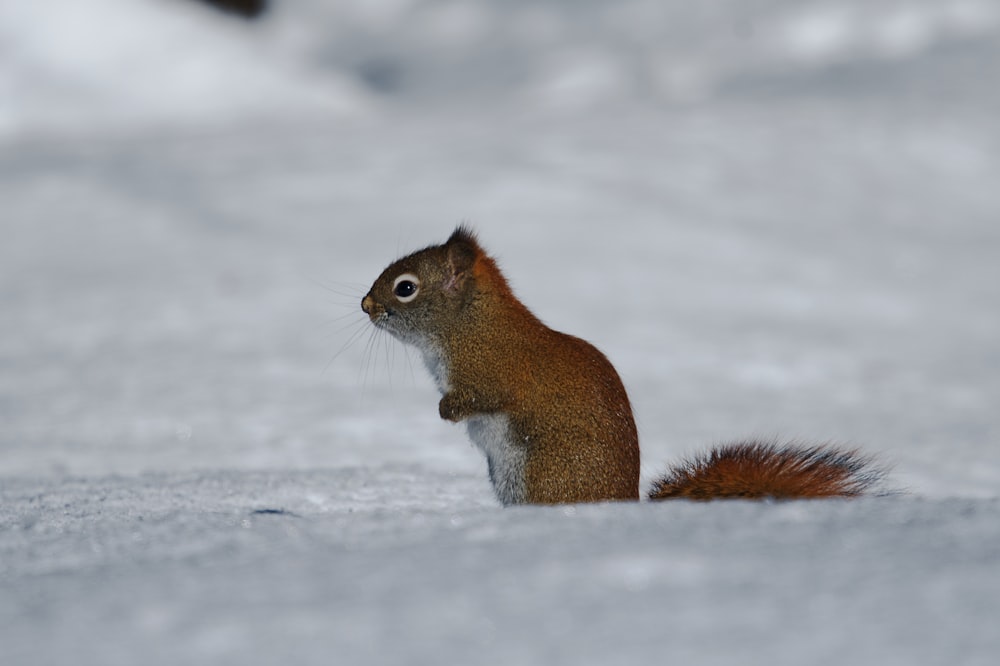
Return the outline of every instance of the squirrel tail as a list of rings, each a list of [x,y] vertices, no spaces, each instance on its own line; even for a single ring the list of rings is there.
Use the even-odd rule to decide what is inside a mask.
[[[673,466],[653,487],[649,494],[651,500],[673,499],[706,500],[733,498],[738,499],[789,499],[854,497],[868,493],[884,476],[885,470],[876,465],[872,457],[862,455],[855,449],[842,449],[831,445],[805,446],[748,440],[721,446]]]

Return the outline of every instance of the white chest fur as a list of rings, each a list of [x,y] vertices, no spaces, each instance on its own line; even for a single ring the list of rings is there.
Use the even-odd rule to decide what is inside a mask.
[[[515,443],[508,417],[498,413],[471,417],[466,421],[467,431],[470,439],[485,455],[488,461],[489,475],[497,497],[502,504],[507,505],[523,503],[525,499],[525,467],[526,451],[524,447]],[[440,353],[432,344],[426,343],[420,345],[424,362],[442,395],[449,391],[448,368]]]
[[[447,392],[448,388],[448,369],[441,354],[437,348],[431,344],[426,342],[418,345],[425,365],[432,376],[439,391],[443,394]]]
[[[525,500],[525,448],[514,442],[508,418],[502,414],[492,414],[475,416],[467,420],[467,429],[470,439],[487,457],[490,478],[497,496],[501,503],[505,505],[521,503]]]

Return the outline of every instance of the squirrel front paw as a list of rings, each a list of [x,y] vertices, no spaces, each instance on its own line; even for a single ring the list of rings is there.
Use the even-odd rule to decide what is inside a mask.
[[[463,400],[459,395],[453,392],[450,392],[443,396],[439,403],[439,414],[442,419],[454,422],[459,422],[471,414],[471,410],[467,400]],[[475,402],[474,397],[470,401]]]

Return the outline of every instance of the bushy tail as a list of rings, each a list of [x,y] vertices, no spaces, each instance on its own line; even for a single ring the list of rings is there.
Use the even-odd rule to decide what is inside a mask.
[[[864,456],[852,449],[847,450],[827,445],[807,446],[750,440],[725,445],[685,461],[671,468],[653,487],[649,495],[650,500],[675,499],[706,500],[732,498],[755,499],[773,498],[778,499],[853,497],[870,492],[884,476],[884,470],[876,465],[871,457]]]

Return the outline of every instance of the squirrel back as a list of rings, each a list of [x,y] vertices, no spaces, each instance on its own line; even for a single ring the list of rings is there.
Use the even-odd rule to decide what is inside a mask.
[[[440,391],[439,414],[445,420],[465,423],[471,440],[485,453],[494,490],[502,504],[539,503],[547,504],[639,499],[639,439],[627,393],[611,362],[589,342],[548,328],[517,299],[494,260],[483,250],[472,231],[460,226],[443,245],[431,246],[395,261],[383,271],[361,303],[373,325],[418,348]],[[650,499],[763,498],[848,497],[863,493],[877,477],[866,457],[831,447],[780,447],[754,441],[722,447],[675,467],[654,486]]]

